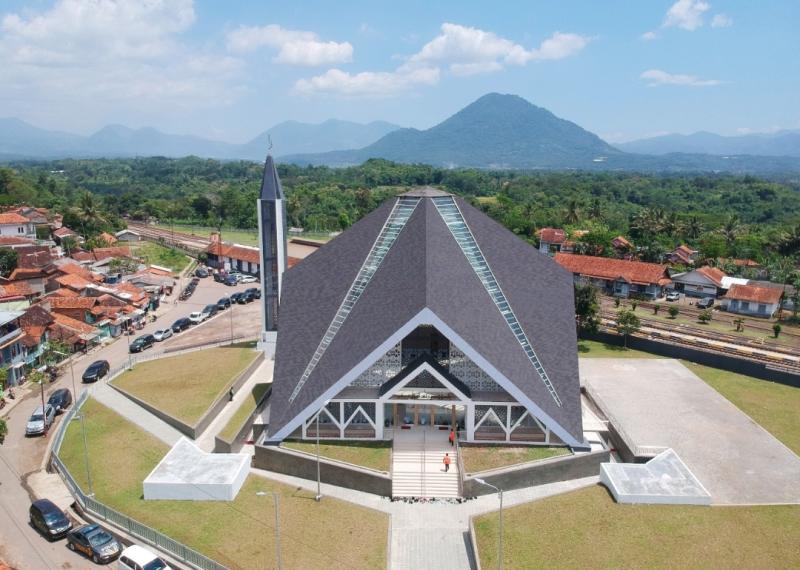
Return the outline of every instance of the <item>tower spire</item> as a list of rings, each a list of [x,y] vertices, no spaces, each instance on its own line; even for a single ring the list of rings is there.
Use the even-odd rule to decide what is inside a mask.
[[[262,329],[260,345],[269,359],[274,357],[277,337],[279,304],[283,273],[286,268],[287,257],[286,218],[284,195],[279,176],[271,153],[272,143],[270,138],[257,205],[259,228],[260,261],[262,293]]]

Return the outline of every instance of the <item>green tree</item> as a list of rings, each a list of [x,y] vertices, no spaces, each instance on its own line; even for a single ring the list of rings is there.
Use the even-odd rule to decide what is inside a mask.
[[[736,214],[731,214],[719,229],[719,232],[729,247],[732,246],[736,239],[743,230],[743,229],[740,217]]]
[[[598,315],[600,306],[598,299],[598,292],[596,287],[590,283],[579,283],[574,286],[575,307],[577,327],[579,331],[590,332],[597,332],[599,321]]]
[[[779,323],[775,323],[772,328],[774,333],[774,337],[777,339],[782,329],[782,327]]]
[[[696,215],[692,215],[686,222],[683,227],[684,231],[684,235],[688,238],[692,239],[696,239],[701,236],[704,230],[704,226]]]
[[[617,312],[616,326],[617,332],[623,336],[624,343],[624,347],[627,348],[627,337],[639,330],[641,326],[641,322],[638,316],[634,312],[624,309]]]
[[[710,321],[712,320],[712,311],[709,309],[707,309],[703,311],[698,315],[698,321],[702,323],[702,324],[706,324]]]
[[[4,442],[6,435],[7,437],[8,429],[7,424],[5,419],[0,418],[0,444],[1,446]]]
[[[733,320],[733,325],[734,323],[735,327],[736,332],[743,332],[744,330],[744,319],[740,317]]]
[[[678,315],[679,311],[678,307],[674,306],[669,306],[668,313],[671,319],[675,319]]]
[[[14,250],[10,248],[0,248],[0,276],[7,277],[11,274],[17,266],[18,258],[18,253]]]
[[[569,225],[575,224],[580,221],[580,205],[577,199],[571,199],[568,203],[566,209],[564,217],[564,222]]]

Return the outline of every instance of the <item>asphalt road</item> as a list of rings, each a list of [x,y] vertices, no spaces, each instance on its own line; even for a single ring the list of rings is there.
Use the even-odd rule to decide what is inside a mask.
[[[29,525],[28,512],[30,497],[25,485],[26,477],[41,468],[48,442],[47,437],[25,438],[25,426],[30,415],[41,402],[39,392],[31,392],[10,411],[6,417],[9,432],[4,443],[0,448],[0,559],[18,570],[42,570],[95,568],[94,563],[67,549],[65,539],[51,544]],[[194,295],[188,300],[173,304],[172,297],[164,302],[159,310],[157,322],[147,324],[137,335],[150,333],[170,325],[178,318],[186,316],[225,296],[258,285],[254,284],[227,287],[208,278],[200,281]],[[149,350],[158,350],[164,346],[202,343],[229,337],[231,329],[231,315],[224,311],[207,322],[183,332]],[[82,373],[93,361],[101,359],[108,360],[112,369],[123,364],[128,360],[128,341],[137,337],[122,337],[107,346],[93,351],[77,360],[73,365],[76,387],[79,392]],[[260,327],[260,305],[258,301],[245,305],[235,305],[232,315],[234,335],[238,336],[256,334]],[[54,389],[65,387],[74,392],[70,368],[66,366],[62,375],[53,383],[45,386],[45,401]]]

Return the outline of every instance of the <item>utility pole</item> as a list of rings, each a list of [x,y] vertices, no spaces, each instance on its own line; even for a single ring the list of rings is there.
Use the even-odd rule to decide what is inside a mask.
[[[503,495],[503,490],[495,486],[480,478],[474,478],[475,481],[481,484],[492,488],[498,492],[500,504],[499,519],[498,549],[497,558],[498,556],[497,565],[498,570],[503,570]]]
[[[282,565],[280,541],[280,527],[279,504],[279,496],[277,492],[256,491],[256,495],[261,496],[272,495],[275,503],[275,537],[276,559],[278,570],[282,570]]]

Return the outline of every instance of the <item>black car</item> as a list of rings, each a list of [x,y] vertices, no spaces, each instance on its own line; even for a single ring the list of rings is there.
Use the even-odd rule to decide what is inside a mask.
[[[67,388],[62,388],[54,391],[50,396],[47,404],[51,405],[57,414],[61,413],[69,407],[72,403],[72,394]]]
[[[97,524],[90,524],[78,528],[67,535],[67,545],[70,550],[77,551],[92,559],[92,561],[98,564],[108,562],[117,558],[121,552],[121,547],[118,541],[108,532]]]
[[[223,297],[217,302],[217,306],[218,310],[224,310],[230,307],[231,303],[231,299],[227,297]]]
[[[209,318],[213,316],[218,312],[218,308],[217,304],[210,304],[205,306],[202,312],[207,314],[207,318]]]
[[[174,333],[178,333],[183,331],[187,329],[193,324],[191,322],[188,318],[185,317],[177,319],[172,325],[171,328]]]
[[[234,275],[226,275],[224,283],[228,286],[234,286],[238,284],[238,281]]]
[[[85,383],[95,382],[105,376],[109,372],[110,368],[109,362],[105,360],[99,360],[92,363],[85,371],[82,376],[82,381]]]
[[[238,303],[244,303],[240,301],[240,300],[244,294],[243,292],[238,292],[233,294],[229,297],[231,304]]]
[[[153,346],[156,342],[155,338],[152,334],[148,334],[136,338],[130,345],[130,352],[133,353],[141,352],[142,351]]]
[[[195,270],[195,276],[199,278],[206,278],[210,275],[209,274],[208,270],[202,267],[200,267]]]
[[[261,297],[261,290],[258,288],[253,287],[255,288],[249,288],[245,290],[245,293],[249,293],[252,294],[253,298],[256,299],[260,299]]]
[[[700,308],[705,309],[709,308],[714,305],[714,298],[712,297],[707,297],[702,299],[697,302],[697,307]]]
[[[216,272],[214,273],[213,274],[213,280],[216,282],[221,283],[225,281],[225,279],[226,275],[222,272]]]
[[[72,523],[61,510],[54,503],[47,499],[41,499],[32,503],[29,511],[30,523],[35,528],[44,536],[49,540],[53,541],[64,537],[72,529]]]
[[[251,290],[246,290],[242,293],[242,297],[240,297],[239,303],[249,303],[255,300],[255,295],[253,291]]]

